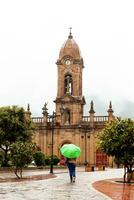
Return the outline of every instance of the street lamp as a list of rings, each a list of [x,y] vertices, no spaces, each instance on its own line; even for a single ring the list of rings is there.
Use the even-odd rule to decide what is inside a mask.
[[[53,152],[54,142],[54,125],[56,124],[54,124],[56,116],[57,116],[55,112],[53,112],[53,114],[48,116],[49,118],[50,121],[51,119],[51,131],[52,129],[51,136],[51,153],[50,168],[50,173],[54,174],[53,173],[53,154],[54,150]],[[62,116],[65,110],[64,106],[62,106],[60,110],[61,114]]]

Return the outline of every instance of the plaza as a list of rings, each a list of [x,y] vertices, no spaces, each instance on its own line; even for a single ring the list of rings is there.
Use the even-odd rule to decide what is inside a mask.
[[[85,172],[83,167],[77,167],[77,179],[75,183],[69,183],[69,177],[67,169],[54,169],[55,178],[51,178],[42,180],[37,180],[17,182],[10,182],[0,183],[0,200],[45,200],[43,199],[50,200],[91,200],[97,200],[116,199],[120,200],[121,199],[131,200],[134,196],[133,189],[128,192],[132,194],[127,198],[125,195],[126,192],[122,193],[123,184],[118,184],[120,189],[116,194],[116,188],[111,192],[112,186],[111,188],[110,184],[106,191],[110,194],[110,193],[115,194],[114,198],[109,197],[95,189],[92,184],[96,182],[101,180],[119,178],[119,179],[123,177],[123,169],[113,169],[109,168],[104,171]],[[24,177],[28,176],[37,175],[49,174],[49,169],[43,170],[31,170],[33,171],[28,170],[24,172]],[[5,178],[11,177],[13,178],[15,174],[0,172],[0,179]],[[106,184],[104,183],[98,187],[103,191],[105,188]],[[117,184],[118,183],[114,183],[116,187]]]
[[[1,18],[0,23],[0,65],[1,69],[0,88],[0,200],[105,200],[109,199],[118,200],[134,200],[134,94],[132,91],[134,84],[134,28],[133,24],[134,14],[134,1],[115,1],[97,0],[93,1],[89,0],[69,1],[65,2],[61,0],[55,1],[26,1],[8,0],[6,1],[0,1],[0,14]],[[77,146],[81,149],[81,154],[77,158],[76,165],[76,182],[74,174],[69,177],[67,161],[69,157],[61,153],[61,148],[67,144],[73,144]],[[17,171],[15,176],[13,169]],[[23,179],[21,173],[23,168]],[[76,157],[72,156],[75,161]],[[71,183],[70,180],[75,181]]]

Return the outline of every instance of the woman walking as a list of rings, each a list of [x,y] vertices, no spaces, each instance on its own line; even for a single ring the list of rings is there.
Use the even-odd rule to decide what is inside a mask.
[[[80,156],[81,152],[80,148],[77,146],[73,144],[64,144],[60,149],[61,153],[66,159],[66,164],[68,168],[70,177],[70,181],[73,182],[75,182],[76,176],[76,158],[78,158]]]
[[[76,176],[76,158],[67,158],[66,162],[69,172],[70,178],[70,182],[75,182]]]

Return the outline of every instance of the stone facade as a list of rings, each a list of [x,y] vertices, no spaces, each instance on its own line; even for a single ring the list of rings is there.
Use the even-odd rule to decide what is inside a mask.
[[[43,117],[33,117],[32,119],[36,126],[36,131],[35,140],[37,144],[43,152],[47,155],[51,155],[52,152],[59,157],[61,157],[59,149],[64,144],[69,143],[73,143],[77,145],[81,148],[82,152],[80,158],[78,158],[78,163],[81,164],[87,163],[91,165],[95,165],[99,162],[101,162],[99,156],[102,156],[102,153],[98,152],[96,148],[97,138],[97,134],[104,126],[105,122],[113,120],[114,118],[111,101],[110,103],[107,116],[95,116],[94,106],[92,101],[88,116],[83,116],[84,105],[86,104],[85,99],[82,93],[82,73],[84,68],[84,64],[83,59],[81,55],[80,50],[77,44],[73,38],[71,31],[68,38],[65,42],[60,51],[58,60],[56,61],[58,73],[58,80],[57,96],[55,100],[55,112],[51,115],[48,114],[47,104],[44,105],[43,110]],[[102,165],[104,161],[108,165],[110,165],[108,157],[106,160],[102,160]]]

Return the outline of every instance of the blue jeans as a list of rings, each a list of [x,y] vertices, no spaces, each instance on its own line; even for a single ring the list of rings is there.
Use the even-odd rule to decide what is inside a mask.
[[[76,164],[72,163],[69,163],[68,161],[67,165],[69,172],[70,178],[72,181],[72,177],[76,177]]]

